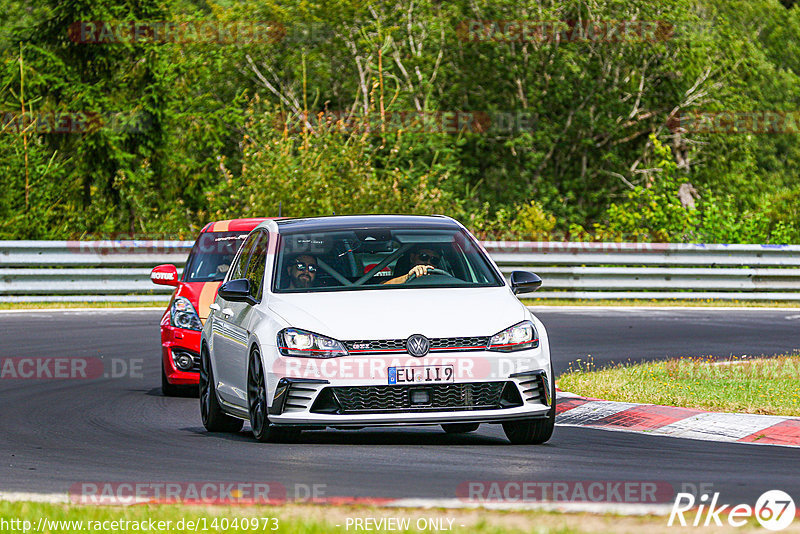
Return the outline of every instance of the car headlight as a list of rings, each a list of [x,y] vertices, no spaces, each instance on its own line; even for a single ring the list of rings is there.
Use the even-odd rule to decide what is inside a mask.
[[[539,346],[538,334],[532,322],[527,320],[502,331],[492,337],[488,347],[491,350],[506,352],[535,348]]]
[[[201,331],[203,325],[194,307],[189,300],[184,297],[176,297],[173,302],[170,309],[171,322],[172,326],[192,330]]]
[[[343,356],[348,354],[347,350],[341,342],[331,338],[303,330],[292,328],[287,328],[278,333],[278,347],[281,353],[286,356],[295,356],[319,358],[327,358]]]

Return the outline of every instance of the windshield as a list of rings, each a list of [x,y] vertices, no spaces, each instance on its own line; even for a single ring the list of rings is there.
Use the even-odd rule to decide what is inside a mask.
[[[223,280],[237,251],[247,236],[249,232],[205,232],[201,234],[194,246],[187,262],[183,282],[206,282]]]
[[[460,229],[443,230],[415,229],[359,228],[361,229],[282,234],[273,284],[273,292],[290,292],[344,291],[367,289],[396,289],[414,287],[483,287],[504,285],[502,281],[471,237]]]

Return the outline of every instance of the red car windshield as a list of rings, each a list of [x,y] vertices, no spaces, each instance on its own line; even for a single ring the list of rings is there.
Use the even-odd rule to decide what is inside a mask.
[[[184,273],[183,282],[201,282],[222,281],[230,266],[237,251],[249,233],[245,231],[237,231],[235,232],[205,232],[200,235],[191,252]]]

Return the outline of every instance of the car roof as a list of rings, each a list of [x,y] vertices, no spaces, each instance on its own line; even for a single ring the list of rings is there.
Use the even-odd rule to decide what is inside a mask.
[[[214,232],[237,231],[250,231],[257,227],[259,224],[273,218],[242,218],[240,219],[235,219],[216,221],[208,223],[201,232]]]
[[[426,216],[414,215],[350,215],[346,216],[332,216],[292,219],[284,219],[276,221],[280,233],[309,232],[327,230],[369,228],[404,228],[427,229],[457,229],[461,226],[451,218],[439,215]]]

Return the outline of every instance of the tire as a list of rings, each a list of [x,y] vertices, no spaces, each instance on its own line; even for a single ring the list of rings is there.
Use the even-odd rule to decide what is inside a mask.
[[[551,392],[552,406],[544,419],[534,419],[518,421],[514,421],[503,423],[503,429],[506,436],[512,444],[542,444],[546,442],[551,438],[554,428],[556,412],[555,385],[554,379],[551,385]]]
[[[254,349],[251,354],[248,365],[247,384],[247,391],[248,407],[252,432],[255,439],[260,442],[266,442],[270,440],[270,425],[268,417],[268,407],[266,395],[266,387],[259,350]]]
[[[278,428],[270,423],[268,415],[268,406],[266,384],[259,349],[253,349],[248,366],[247,393],[251,428],[255,439],[260,442],[286,442],[297,441],[301,431],[289,428]]]
[[[480,423],[453,423],[449,424],[441,424],[442,428],[446,433],[451,434],[456,434],[467,433],[475,431],[480,427]]]
[[[232,433],[239,432],[243,425],[243,421],[225,414],[222,410],[216,395],[214,376],[207,347],[203,346],[201,350],[201,357],[199,387],[200,407],[203,424],[207,431],[212,432],[227,432]]]
[[[163,360],[162,362],[161,385],[162,396],[171,397],[179,396],[182,392],[181,388],[176,385],[170,384],[167,379],[165,370],[163,366]]]

